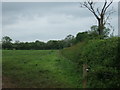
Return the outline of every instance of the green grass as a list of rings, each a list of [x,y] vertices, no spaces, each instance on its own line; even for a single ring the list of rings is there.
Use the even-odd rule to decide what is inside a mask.
[[[119,66],[120,66],[119,56],[120,56],[118,52],[120,48],[119,44],[120,38],[116,37],[112,38],[101,40],[100,39],[92,40],[85,42],[79,43],[73,46],[59,51],[57,50],[3,50],[2,62],[3,64],[3,76],[7,77],[11,79],[13,84],[15,84],[19,87],[40,88],[77,88],[77,87],[81,88],[82,86],[83,74],[82,70],[83,68],[83,64],[87,63],[90,68],[89,72],[87,74],[87,87],[90,88],[111,88],[120,87],[120,79],[119,81],[120,75],[120,70]]]
[[[75,64],[69,60],[63,57],[59,52],[60,51],[54,50],[3,50],[2,53],[3,53],[2,58],[3,70],[3,76],[7,77],[11,79],[13,84],[15,84],[19,87],[37,88],[74,88],[81,87],[81,85],[78,80],[79,80],[79,74],[77,74],[75,70],[76,68]]]

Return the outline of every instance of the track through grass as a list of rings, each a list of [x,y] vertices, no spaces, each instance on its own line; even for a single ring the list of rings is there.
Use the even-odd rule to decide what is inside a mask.
[[[73,88],[82,87],[78,84],[80,84],[78,81],[79,77],[79,73],[78,75],[75,70],[76,68],[75,64],[69,60],[61,56],[58,50],[3,50],[2,62],[3,66],[3,76],[7,77],[11,79],[13,84],[17,85],[17,87],[30,88]]]

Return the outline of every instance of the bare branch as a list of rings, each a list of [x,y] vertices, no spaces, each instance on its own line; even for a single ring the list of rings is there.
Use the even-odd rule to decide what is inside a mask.
[[[97,7],[97,11],[100,16],[100,14],[99,7],[98,9]]]
[[[93,1],[89,0],[88,2],[84,2],[82,5],[82,8],[84,6],[85,7],[94,14],[97,19],[99,19],[99,17],[96,13],[93,7],[94,4]]]
[[[106,15],[106,19],[104,19],[104,25],[105,25],[110,17],[110,15],[114,13],[116,11],[111,10],[109,12],[108,10],[108,15]]]
[[[107,9],[113,2],[113,0],[110,1],[110,2],[105,8],[103,12],[105,13]]]
[[[85,7],[91,11],[93,14],[93,11],[89,6],[86,1],[85,3],[84,1],[83,6]]]
[[[112,6],[112,9],[105,12],[106,15],[110,13],[112,13],[116,12],[113,8]]]
[[[91,2],[90,4],[89,2],[90,8],[92,11],[92,12],[99,21],[99,17],[96,13],[92,5],[93,5],[93,2]]]
[[[105,0],[104,6],[103,7],[101,13],[102,15],[104,12],[104,10],[107,4],[107,0]]]

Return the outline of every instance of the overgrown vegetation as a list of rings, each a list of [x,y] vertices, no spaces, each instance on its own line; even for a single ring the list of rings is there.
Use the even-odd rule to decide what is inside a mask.
[[[76,45],[72,47],[61,50],[61,52],[64,56],[68,58],[77,64],[78,68],[77,68],[80,73],[80,74],[82,78],[82,69],[83,64],[87,64],[89,67],[90,68],[88,74],[87,79],[88,77],[87,83],[87,87],[92,88],[116,88],[120,87],[120,82],[119,77],[120,79],[120,68],[119,53],[120,45],[119,47],[120,38],[116,37],[112,38],[106,39],[99,39],[87,41],[83,43],[79,43]]]

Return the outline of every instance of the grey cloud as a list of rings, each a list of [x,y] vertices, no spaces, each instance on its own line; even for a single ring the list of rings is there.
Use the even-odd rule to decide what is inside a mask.
[[[80,9],[79,4],[80,3],[64,3],[66,2],[62,3],[40,3],[42,2],[36,3],[38,2],[32,3],[28,3],[30,2],[24,3],[17,3],[13,2],[15,3],[9,2],[11,3],[6,2],[8,3],[3,3],[3,25],[16,23],[16,21],[20,19],[20,17],[19,19],[20,15],[25,18],[29,18],[30,19],[34,17],[34,15],[41,16],[39,17],[46,16],[53,14],[60,14],[71,15],[75,17],[86,17],[84,16],[88,17],[86,16],[91,15],[90,13],[86,14],[86,11],[82,9]]]
[[[97,22],[93,15],[88,10],[84,8],[80,8],[79,2],[70,3],[66,2],[51,2],[47,3],[39,2],[40,3],[36,2],[35,3],[31,2],[21,3],[10,2],[8,3],[3,3],[2,7],[3,17],[3,35],[7,35],[14,39],[12,40],[29,41],[33,41],[37,39],[47,41],[50,39],[62,39],[69,34],[71,34],[75,35],[79,32],[81,32],[89,29],[91,25],[96,24]],[[113,17],[114,18],[116,14],[114,14]],[[117,25],[114,22],[113,23],[113,24]]]

